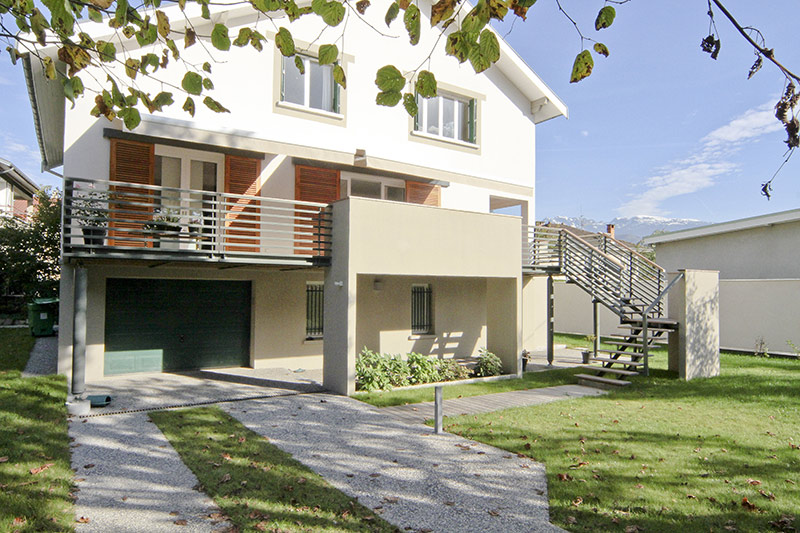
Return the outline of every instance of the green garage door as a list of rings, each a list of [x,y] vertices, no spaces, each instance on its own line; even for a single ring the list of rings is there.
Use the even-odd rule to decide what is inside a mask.
[[[217,367],[249,365],[251,289],[249,281],[166,280],[160,279],[112,279],[107,279],[104,371],[105,375],[150,371],[170,371]]]

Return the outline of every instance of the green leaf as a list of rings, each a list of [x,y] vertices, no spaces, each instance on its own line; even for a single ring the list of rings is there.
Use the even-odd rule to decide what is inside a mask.
[[[447,40],[445,49],[447,54],[456,57],[460,63],[464,63],[468,59],[472,49],[477,46],[476,38],[471,38],[469,37],[461,31],[457,31],[450,34]]]
[[[134,129],[140,124],[141,120],[140,114],[138,110],[134,107],[127,107],[122,109],[118,112],[118,116],[123,119],[126,128],[130,130]]]
[[[254,6],[256,10],[260,11],[266,14],[272,11],[278,11],[281,7],[281,2],[278,0],[251,0],[252,5]]]
[[[420,12],[419,8],[414,4],[410,4],[406,10],[404,16],[404,21],[406,29],[409,35],[410,44],[415,45],[419,43],[421,31]]]
[[[291,34],[285,27],[281,27],[275,37],[275,42],[282,55],[290,58],[295,52],[295,45]]]
[[[98,54],[101,61],[106,62],[111,62],[115,61],[116,55],[116,48],[114,44],[110,42],[102,41],[96,41],[96,49]]]
[[[509,9],[506,0],[487,0],[487,4],[490,14],[490,18],[494,18],[502,21],[506,15]]]
[[[320,65],[332,64],[337,60],[339,53],[337,45],[333,44],[327,44],[325,45],[321,45],[319,50],[318,57],[318,61]]]
[[[174,102],[172,93],[168,92],[161,92],[153,99],[152,104],[156,110],[161,111],[164,106],[171,106]]]
[[[252,30],[248,27],[244,27],[240,29],[237,38],[233,41],[233,45],[238,47],[242,47],[248,45],[250,41],[250,38],[252,34]]]
[[[604,44],[599,42],[594,44],[593,48],[595,52],[606,57],[608,57],[610,53],[608,47]]]
[[[81,79],[76,76],[69,78],[65,78],[62,80],[63,84],[64,92],[65,97],[72,103],[72,109],[75,105],[75,98],[83,94],[84,90],[84,86]]]
[[[177,59],[180,55],[176,44],[174,40],[172,39],[168,39],[167,38],[166,43],[170,51],[172,52],[173,58]]]
[[[186,28],[184,36],[184,49],[188,48],[195,44],[196,40],[196,35],[195,31],[190,28]]]
[[[453,15],[457,0],[440,0],[431,6],[431,13],[430,22],[432,27],[434,26],[443,20],[447,20]]]
[[[437,83],[434,74],[426,70],[424,70],[419,72],[415,88],[416,92],[421,96],[425,98],[431,98],[437,96]]]
[[[496,36],[489,28],[482,31],[479,44],[479,48],[483,56],[484,56],[492,63],[496,62],[500,57],[500,46]]]
[[[250,43],[253,48],[260,52],[263,48],[262,41],[266,40],[264,36],[257,31],[253,31],[251,34]]]
[[[182,108],[183,110],[187,112],[193,117],[194,117],[195,111],[195,104],[192,98],[188,96]]]
[[[42,46],[45,46],[46,42],[46,31],[50,26],[47,20],[38,9],[34,8],[30,17],[30,24],[31,30],[37,38],[37,42]]]
[[[385,22],[388,28],[392,22],[396,19],[398,15],[400,10],[398,2],[393,2],[389,7],[386,13],[385,18]]]
[[[418,107],[415,96],[410,93],[405,93],[403,96],[403,104],[408,114],[413,117],[418,114]]]
[[[157,28],[159,35],[166,39],[171,31],[169,19],[165,13],[159,10],[156,11],[157,24]]]
[[[570,83],[576,83],[587,77],[591,74],[593,67],[593,59],[591,54],[588,50],[584,50],[576,56],[574,63],[570,80]]]
[[[228,32],[228,28],[224,24],[216,23],[211,33],[211,37],[212,45],[219,50],[226,51],[230,49],[231,43]]]
[[[141,46],[145,46],[156,42],[158,36],[157,31],[157,26],[150,24],[148,19],[140,30],[135,33],[137,42]]]
[[[220,103],[208,96],[206,96],[202,102],[211,110],[217,113],[229,113],[230,111],[220,104]]]
[[[90,6],[88,9],[88,15],[90,20],[94,22],[98,23],[102,22],[103,18],[102,14],[99,10],[95,8]]]
[[[490,17],[490,11],[485,0],[479,0],[475,7],[470,11],[461,23],[461,32],[466,35],[474,36],[473,40],[477,40],[479,32],[484,28],[489,21]]]
[[[202,3],[201,8],[201,16],[203,19],[210,20],[211,16],[210,15],[210,11],[207,3]]]
[[[9,54],[12,64],[16,65],[17,61],[21,55],[17,49],[9,46],[5,49]],[[47,59],[52,65],[52,60],[46,56],[41,59],[47,68]],[[54,79],[55,70],[53,70],[53,77],[51,77],[46,73],[48,79]]]
[[[208,73],[210,73],[212,72],[212,68],[210,63],[208,62],[204,62],[202,66],[202,70]]]
[[[203,87],[207,90],[213,90],[214,86],[212,80],[209,78],[203,78],[203,82],[202,83]]]
[[[301,75],[305,73],[305,65],[303,60],[301,56],[297,55],[295,55],[295,65]]]
[[[140,61],[132,58],[130,58],[125,61],[126,75],[131,78],[135,79],[139,71],[140,65]]]
[[[159,59],[157,55],[151,53],[145,55],[141,57],[141,65],[140,70],[143,74],[147,74],[147,67],[152,66],[155,72],[159,66]]]
[[[375,83],[380,90],[386,92],[400,92],[406,84],[406,81],[401,72],[395,67],[391,65],[387,65],[377,71]]]
[[[202,91],[202,76],[194,72],[187,72],[183,78],[181,85],[182,87],[187,93],[195,95],[200,95]]]
[[[402,95],[400,91],[384,91],[378,93],[376,97],[376,103],[382,106],[393,107],[397,105],[401,99]]]
[[[312,0],[311,8],[313,12],[322,17],[323,21],[330,26],[337,26],[344,19],[345,9],[343,4],[335,0]]]
[[[84,47],[82,48],[89,49],[94,48],[95,44],[94,40],[88,34],[84,32],[80,32],[78,35],[79,39],[79,46]]]
[[[333,72],[333,76],[334,82],[340,85],[344,89],[346,89],[346,78],[344,70],[342,66],[338,64],[334,66]]]
[[[42,61],[44,65],[44,69],[46,78],[50,80],[56,80],[56,73],[55,64],[52,59],[52,58],[48,56],[42,57]]]
[[[595,24],[595,29],[598,31],[607,28],[611,26],[615,18],[616,13],[614,7],[606,5],[599,12],[596,19]]]

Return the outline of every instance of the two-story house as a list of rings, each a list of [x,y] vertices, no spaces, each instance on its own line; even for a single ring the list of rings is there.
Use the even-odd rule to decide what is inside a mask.
[[[119,122],[90,116],[93,98],[80,98],[73,109],[65,109],[62,95],[44,80],[38,61],[24,61],[45,163],[64,166],[65,198],[59,372],[91,380],[122,373],[232,366],[323,368],[325,387],[342,394],[354,391],[355,356],[364,347],[385,353],[419,353],[458,358],[475,356],[483,346],[500,356],[508,373],[519,373],[521,349],[545,345],[544,280],[522,274],[523,239],[534,218],[536,124],[568,113],[565,105],[502,39],[500,61],[481,75],[435,48],[429,68],[437,74],[439,96],[420,100],[420,114],[412,119],[401,109],[376,106],[375,72],[389,62],[412,72],[434,47],[435,31],[414,48],[404,38],[379,38],[367,24],[351,20],[339,62],[347,76],[347,90],[335,84],[331,67],[316,60],[322,21],[306,17],[290,25],[304,68],[271,47],[276,28],[288,20],[262,21],[269,44],[260,54],[251,48],[233,48],[213,64],[215,98],[232,112],[217,115],[199,105],[193,118],[181,110],[180,101],[162,113],[145,116],[133,132]],[[209,35],[215,19],[224,16],[231,33],[257,17],[250,7],[212,13],[211,22],[186,9],[198,35]],[[182,50],[182,59],[198,65],[208,60],[204,47]],[[164,86],[140,76],[136,84],[155,93]],[[182,72],[157,72],[179,86]],[[125,40],[126,53],[140,56],[135,40]],[[365,16],[383,25],[382,14],[368,11]]]
[[[33,205],[33,200],[38,187],[32,180],[15,165],[11,162],[4,159],[0,158],[0,216],[14,216],[23,218],[27,216],[29,210]]]

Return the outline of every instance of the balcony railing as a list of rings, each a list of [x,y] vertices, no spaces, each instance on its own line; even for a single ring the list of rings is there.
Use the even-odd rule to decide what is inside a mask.
[[[326,204],[197,190],[135,184],[123,182],[67,178],[64,185],[62,253],[66,257],[107,257],[163,260],[218,261],[248,263],[307,264],[314,265],[329,263],[331,247],[331,211]]]

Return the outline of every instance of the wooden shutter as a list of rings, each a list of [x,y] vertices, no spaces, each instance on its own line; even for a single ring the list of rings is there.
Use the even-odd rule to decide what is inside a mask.
[[[125,213],[111,213],[109,227],[110,246],[141,247],[151,247],[153,242],[148,242],[141,231],[144,223],[152,219],[153,207],[153,191],[137,188],[114,185],[110,187],[111,197],[108,205],[112,211],[121,210]],[[110,180],[141,185],[153,185],[154,181],[155,157],[153,144],[112,138],[110,142]]]
[[[258,253],[260,249],[260,201],[253,198],[225,198],[225,251],[240,251]],[[259,196],[261,191],[258,182],[261,171],[261,160],[252,158],[226,155],[225,162],[225,193],[238,195]]]
[[[336,170],[300,165],[296,165],[295,190],[295,200],[300,201],[329,204],[339,199],[340,193],[340,172]],[[315,214],[315,209],[299,206],[296,212],[296,234],[295,253],[303,255],[325,255],[328,238],[321,235],[323,227],[321,217]]]
[[[411,181],[406,181],[406,200],[407,202],[439,207],[441,205],[440,190],[441,190],[440,186],[430,184]]]

